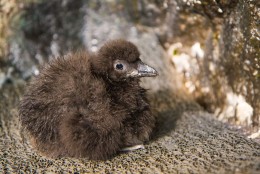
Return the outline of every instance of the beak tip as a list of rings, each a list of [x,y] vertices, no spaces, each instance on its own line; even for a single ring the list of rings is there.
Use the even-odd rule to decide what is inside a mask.
[[[154,72],[155,76],[159,76],[158,70],[157,72],[155,69],[155,74]]]
[[[159,75],[158,71],[153,68],[152,67],[152,72],[151,70],[150,75],[154,77]]]
[[[138,77],[154,77],[159,75],[159,74],[155,69],[140,61],[138,65],[137,72],[138,70]]]

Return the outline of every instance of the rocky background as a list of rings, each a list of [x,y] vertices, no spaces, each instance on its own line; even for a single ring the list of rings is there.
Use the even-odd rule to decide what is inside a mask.
[[[259,29],[260,5],[258,1],[242,0],[235,1],[215,0],[204,1],[194,0],[170,0],[166,1],[146,0],[73,1],[69,0],[1,0],[0,5],[0,123],[0,146],[1,150],[0,171],[9,172],[106,172],[136,172],[157,173],[164,172],[197,173],[250,173],[259,172],[260,166],[259,120],[260,116],[260,33]],[[137,44],[142,54],[142,59],[159,70],[160,76],[155,79],[144,79],[143,86],[150,88],[149,95],[157,116],[158,123],[153,140],[144,151],[138,151],[127,154],[122,154],[115,158],[104,162],[95,162],[82,159],[47,159],[34,152],[20,128],[17,116],[17,104],[23,93],[26,83],[34,75],[38,74],[42,65],[54,57],[81,49],[96,51],[107,39],[124,38]]]

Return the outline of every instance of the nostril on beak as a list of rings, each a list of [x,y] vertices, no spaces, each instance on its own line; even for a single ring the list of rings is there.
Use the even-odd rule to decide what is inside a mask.
[[[158,74],[158,72],[153,68],[148,65],[143,63],[143,62],[140,61],[138,64],[138,73],[140,77],[148,77],[157,76]]]

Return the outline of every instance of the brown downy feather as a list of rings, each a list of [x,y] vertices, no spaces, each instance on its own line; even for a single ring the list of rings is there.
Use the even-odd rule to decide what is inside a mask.
[[[118,71],[114,68],[121,65],[114,66],[114,61],[122,59],[127,67],[136,67],[135,62],[139,61],[139,52],[135,46],[131,43],[123,40],[110,41],[102,47],[97,54],[82,52],[55,59],[45,66],[39,75],[33,79],[20,103],[19,110],[19,114],[22,126],[26,129],[34,141],[37,149],[44,154],[50,157],[59,157],[66,156],[79,158],[84,157],[91,159],[99,159],[104,160],[112,157],[125,147],[141,144],[148,140],[154,126],[155,119],[150,110],[150,107],[146,97],[146,91],[139,84],[139,78],[125,77],[128,72]]]

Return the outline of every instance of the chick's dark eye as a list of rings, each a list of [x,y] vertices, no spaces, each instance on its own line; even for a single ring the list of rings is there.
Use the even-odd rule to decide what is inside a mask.
[[[121,70],[123,70],[123,64],[116,64],[116,69]]]

